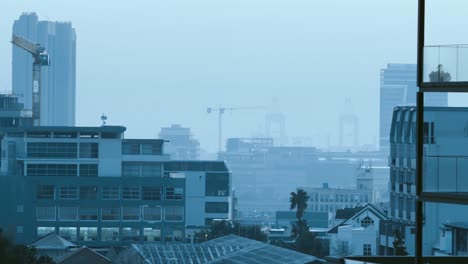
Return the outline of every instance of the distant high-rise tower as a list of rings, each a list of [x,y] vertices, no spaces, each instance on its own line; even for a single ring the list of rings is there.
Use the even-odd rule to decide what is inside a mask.
[[[178,124],[174,124],[169,127],[165,127],[161,128],[161,132],[159,134],[160,138],[168,141],[165,145],[164,152],[171,155],[171,159],[178,160],[194,160],[198,159],[199,155],[199,141],[192,136],[190,128],[185,128]]]
[[[13,34],[19,35],[41,45],[49,53],[51,61],[51,66],[42,68],[41,83],[41,126],[75,126],[76,64],[76,36],[75,31],[70,22],[59,22],[39,21],[38,16],[34,13],[26,13],[21,15],[19,19],[14,21],[13,28]],[[26,109],[32,109],[32,65],[33,61],[31,55],[25,51],[13,45],[12,68],[12,87],[13,93],[22,95],[19,99]]]
[[[416,64],[388,64],[386,69],[381,69],[380,76],[380,120],[379,139],[380,150],[383,151],[389,152],[389,139],[393,109],[397,106],[414,105],[416,104],[416,93],[418,90],[416,83]],[[448,106],[448,93],[427,93],[425,96],[425,105],[430,106]]]

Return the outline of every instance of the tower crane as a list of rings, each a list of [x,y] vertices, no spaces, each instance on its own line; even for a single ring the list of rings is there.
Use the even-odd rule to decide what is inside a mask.
[[[17,35],[13,34],[12,38],[11,43],[19,47],[28,52],[32,55],[33,59],[32,78],[32,114],[33,120],[35,127],[40,125],[41,112],[40,114],[41,80],[41,70],[42,66],[50,66],[50,60],[49,56],[45,50],[45,48],[22,37]]]
[[[207,113],[209,114],[215,112],[219,113],[218,114],[218,151],[222,153],[222,142],[223,138],[222,133],[222,119],[223,115],[226,111],[243,110],[266,109],[264,108],[267,108],[263,106],[243,107],[226,107],[220,106],[218,107],[208,107],[207,109]]]

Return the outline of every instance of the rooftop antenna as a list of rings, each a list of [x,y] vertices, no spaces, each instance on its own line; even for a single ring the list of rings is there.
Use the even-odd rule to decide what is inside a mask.
[[[105,126],[106,125],[107,117],[104,113],[103,113],[101,117],[102,122],[102,126]]]

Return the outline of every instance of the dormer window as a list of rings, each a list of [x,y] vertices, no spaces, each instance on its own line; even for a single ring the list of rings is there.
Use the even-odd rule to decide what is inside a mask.
[[[361,220],[361,226],[365,228],[369,226],[373,226],[374,225],[374,221],[368,216],[365,217],[365,218]]]

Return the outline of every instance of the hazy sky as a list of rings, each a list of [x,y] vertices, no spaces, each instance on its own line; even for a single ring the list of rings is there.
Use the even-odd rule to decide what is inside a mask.
[[[375,144],[378,134],[379,87],[380,69],[388,63],[416,63],[416,41],[417,1],[401,0],[211,0],[138,0],[134,1],[104,0],[2,0],[0,7],[0,90],[9,90],[11,85],[11,29],[13,21],[23,12],[36,12],[40,20],[71,21],[77,33],[77,125],[88,126],[100,125],[100,115],[105,112],[108,116],[108,124],[127,126],[126,138],[157,137],[160,127],[178,123],[192,128],[195,136],[206,149],[217,150],[217,116],[206,114],[206,107],[220,105],[238,107],[270,105],[274,98],[278,99],[282,112],[287,116],[287,133],[289,137],[311,136],[324,145],[325,134],[330,133],[332,144],[337,142],[338,119],[346,98],[350,98],[360,121],[360,143]],[[434,19],[429,38],[429,43],[468,43],[463,37],[468,38],[465,12],[468,7],[462,0],[443,1],[434,10],[446,11],[448,1],[462,4],[465,8],[456,8],[448,20],[430,12]],[[225,137],[245,137],[263,134],[265,110],[244,110],[225,114]],[[450,103],[462,104],[467,97],[451,97]],[[450,22],[465,23],[457,27],[447,26]],[[447,36],[442,41],[433,36]],[[438,1],[428,0],[428,6]]]

